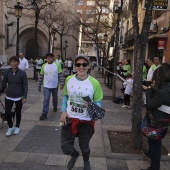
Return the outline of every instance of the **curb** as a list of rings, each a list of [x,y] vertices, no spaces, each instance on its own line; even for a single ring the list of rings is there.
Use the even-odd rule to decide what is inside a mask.
[[[116,127],[114,130],[113,128],[111,129],[112,128],[106,129],[107,128],[102,128],[103,134],[104,147],[105,149],[106,158],[110,159],[123,160],[148,160],[147,158],[142,155],[142,153],[140,154],[124,153],[113,153],[111,150],[110,142],[108,134],[108,132],[106,131],[110,130],[114,131],[115,130],[121,132],[130,132],[132,131],[128,129],[124,130],[116,130]],[[161,157],[161,161],[170,161],[170,156],[168,156],[162,155]]]

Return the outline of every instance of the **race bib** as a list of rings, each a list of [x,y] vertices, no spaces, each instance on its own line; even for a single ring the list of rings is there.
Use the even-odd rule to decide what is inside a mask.
[[[75,116],[79,116],[77,117],[81,116],[80,117],[88,115],[87,114],[87,109],[83,104],[79,104],[74,102],[70,102],[70,104],[67,108],[67,112],[71,117],[71,115],[75,117]]]

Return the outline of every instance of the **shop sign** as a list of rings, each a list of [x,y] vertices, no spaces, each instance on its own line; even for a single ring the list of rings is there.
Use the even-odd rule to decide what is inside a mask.
[[[168,0],[156,0],[154,1],[153,10],[168,10]],[[143,9],[146,9],[146,5],[148,1],[149,0],[143,0]]]
[[[157,47],[159,49],[164,49],[165,45],[165,40],[160,40],[162,39],[158,40]]]

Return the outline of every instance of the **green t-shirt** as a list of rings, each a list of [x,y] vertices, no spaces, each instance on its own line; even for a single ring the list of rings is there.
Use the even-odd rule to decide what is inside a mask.
[[[129,74],[131,74],[131,66],[129,64],[125,66],[124,69],[125,71],[126,69],[125,76],[127,76]]]
[[[147,69],[145,65],[143,65],[143,71],[142,75],[143,81],[146,80],[147,74]]]

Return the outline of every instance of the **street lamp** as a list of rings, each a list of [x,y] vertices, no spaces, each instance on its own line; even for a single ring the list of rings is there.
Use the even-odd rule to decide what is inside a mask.
[[[53,53],[54,47],[54,43],[56,31],[55,29],[52,29],[51,34],[51,45],[50,52]]]
[[[102,67],[106,66],[105,65],[106,53],[106,43],[108,35],[105,33],[104,36],[104,45],[103,54],[102,63]],[[102,75],[104,75],[104,67],[102,70]]]
[[[19,56],[19,19],[22,15],[22,12],[23,8],[20,4],[20,2],[17,2],[17,5],[14,6],[15,10],[15,15],[17,18],[17,36],[16,49],[16,56]]]
[[[114,63],[114,74],[115,72],[116,73],[117,69],[116,71],[117,66],[117,62],[119,59],[119,36],[120,30],[119,25],[121,18],[122,8],[123,4],[123,0],[120,0],[120,4],[116,3],[114,5],[114,11],[116,16],[115,20],[116,18],[116,22],[115,37],[115,48]],[[114,76],[114,79],[113,84],[112,93],[112,97],[115,97],[116,93],[116,74]]]
[[[106,43],[108,36],[106,32],[104,35],[105,46],[104,44],[104,51],[107,49],[105,49],[106,47]],[[106,58],[108,56],[105,55],[104,57]],[[105,54],[106,53],[104,53],[104,54]]]
[[[79,47],[80,47],[78,43],[76,47],[77,47],[77,55],[79,52]]]
[[[105,33],[104,36],[104,43],[103,56],[102,67],[107,67],[106,66],[106,58],[107,60],[106,53],[106,43],[108,35]],[[104,82],[106,85],[106,70],[104,73],[104,68],[102,70],[102,75],[104,75]]]
[[[66,55],[66,50],[68,46],[68,44],[67,46],[68,42],[69,41],[65,40],[65,59],[66,61],[66,57],[67,53]]]

